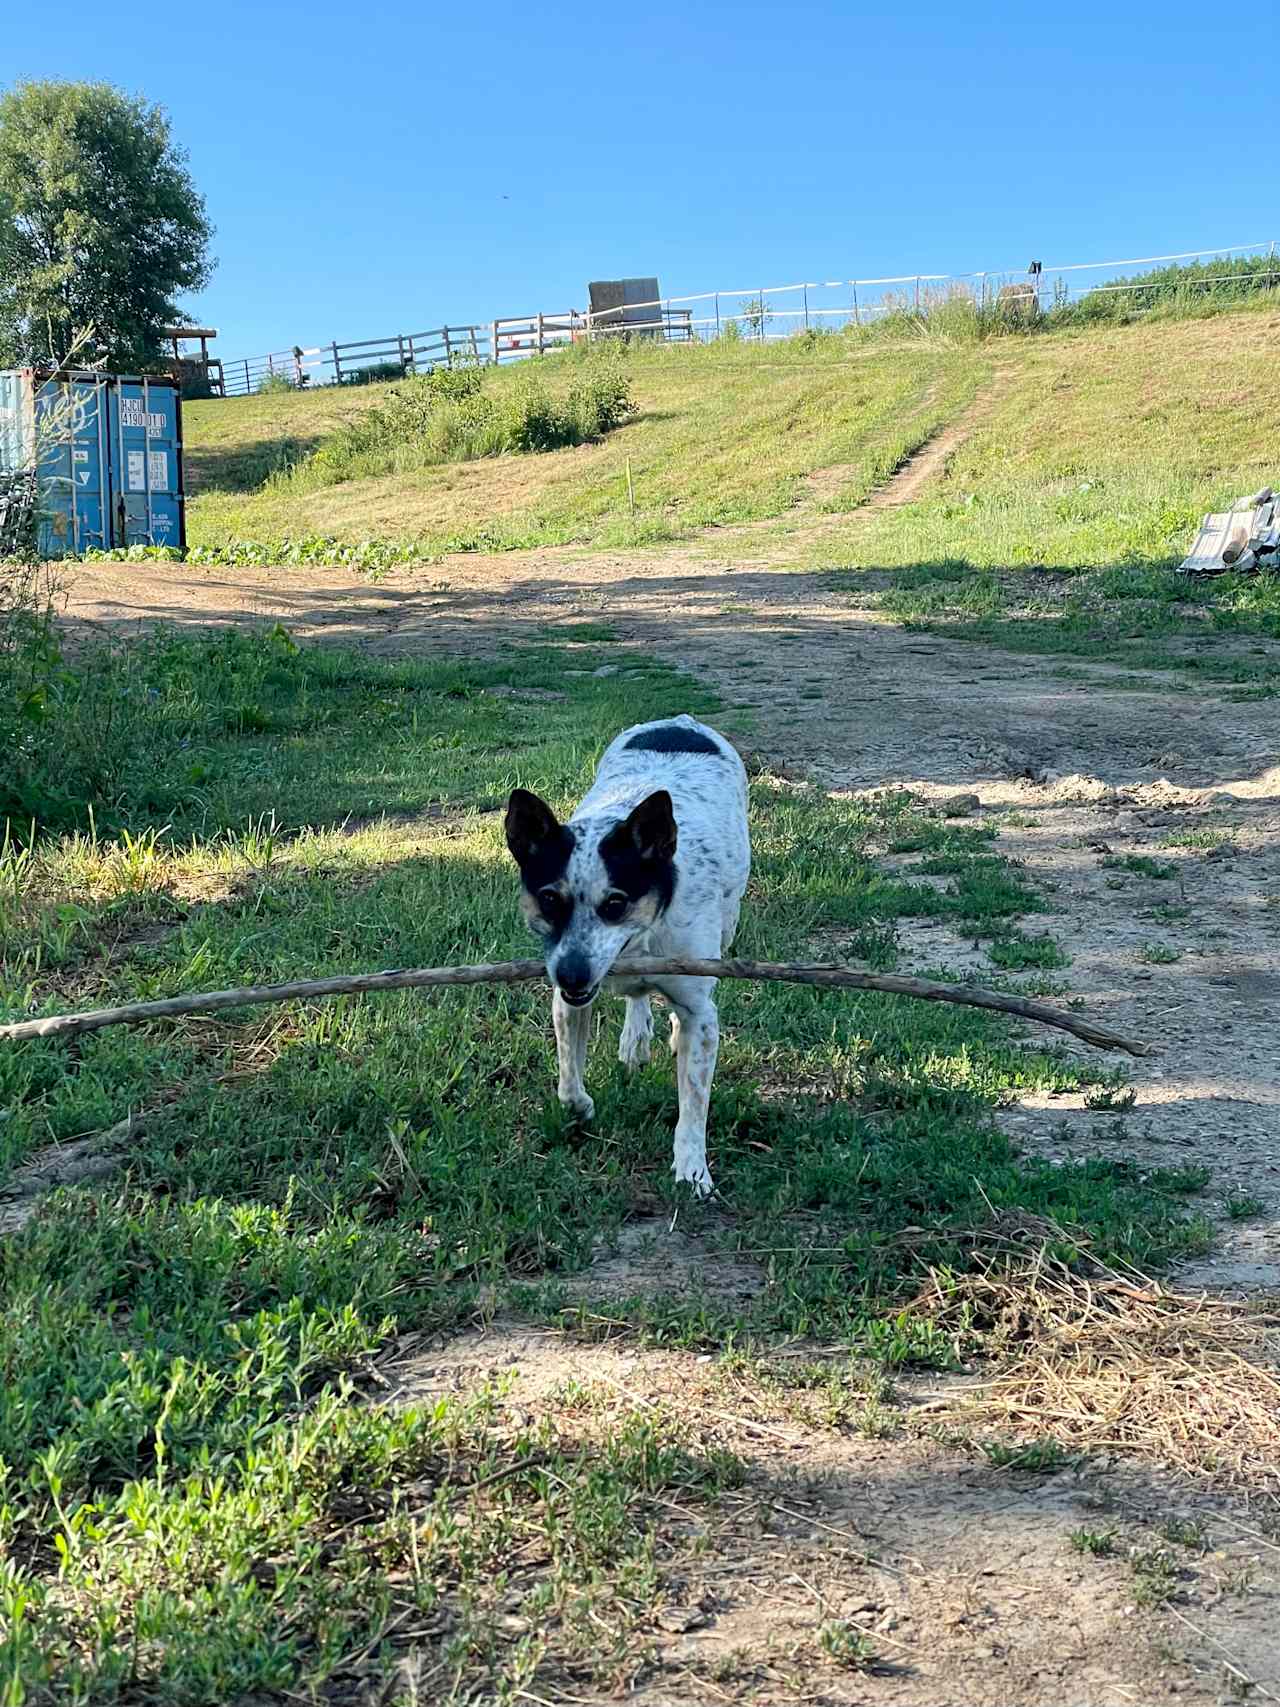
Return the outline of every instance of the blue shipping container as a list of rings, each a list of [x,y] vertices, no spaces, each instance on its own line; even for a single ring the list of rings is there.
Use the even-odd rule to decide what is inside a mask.
[[[100,549],[141,544],[185,548],[184,490],[180,392],[169,380],[74,371],[44,377],[30,369],[0,371],[0,472],[38,466],[38,547],[41,557],[59,557]]]

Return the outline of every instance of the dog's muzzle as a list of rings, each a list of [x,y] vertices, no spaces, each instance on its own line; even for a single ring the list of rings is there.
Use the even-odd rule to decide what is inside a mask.
[[[590,964],[585,955],[577,951],[571,951],[563,956],[553,972],[554,983],[567,1003],[576,1007],[586,1006],[593,1000],[598,992],[600,980],[592,978]]]

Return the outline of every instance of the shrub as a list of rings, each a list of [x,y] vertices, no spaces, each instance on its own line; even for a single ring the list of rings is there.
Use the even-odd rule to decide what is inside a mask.
[[[871,316],[845,325],[842,336],[861,343],[941,336],[954,342],[976,342],[999,336],[1024,336],[1066,327],[1124,323],[1153,314],[1168,318],[1208,315],[1252,304],[1263,308],[1280,297],[1280,262],[1272,255],[1168,265],[1134,277],[1106,280],[1075,301],[1069,300],[1063,279],[1054,284],[1052,303],[1043,303],[1031,280],[985,281],[980,295],[959,282],[917,293],[884,293]]]
[[[1280,266],[1274,254],[1168,265],[1127,279],[1112,279],[1090,291],[1077,302],[1060,306],[1052,317],[1060,324],[1093,324],[1128,320],[1135,315],[1157,310],[1170,315],[1209,313],[1235,306],[1266,293],[1275,293],[1280,279]]]
[[[474,367],[441,368],[406,380],[360,417],[343,425],[297,468],[275,478],[297,486],[319,486],[443,463],[511,453],[536,453],[585,442],[613,430],[635,412],[627,375],[618,353],[606,349],[565,365],[570,378],[564,390],[551,391],[540,368],[531,365],[498,388],[487,385],[484,371]]]
[[[764,328],[773,316],[761,295],[742,302],[739,313],[751,336],[757,338],[763,335]]]

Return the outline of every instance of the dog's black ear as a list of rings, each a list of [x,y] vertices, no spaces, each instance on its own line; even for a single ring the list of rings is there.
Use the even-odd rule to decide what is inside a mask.
[[[561,833],[561,827],[552,809],[539,796],[518,787],[510,794],[505,817],[505,831],[508,848],[519,865],[524,866],[532,860]]]
[[[671,860],[675,855],[677,843],[677,829],[671,798],[667,791],[661,790],[649,796],[634,809],[620,829],[622,836],[629,839],[641,859],[647,861]]]

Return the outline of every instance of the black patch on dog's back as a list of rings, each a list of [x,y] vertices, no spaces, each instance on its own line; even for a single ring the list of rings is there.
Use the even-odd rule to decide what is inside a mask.
[[[676,723],[664,723],[640,732],[627,742],[625,750],[653,752],[663,754],[705,754],[719,758],[723,756],[720,749],[711,738],[701,732]]]

